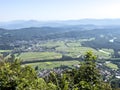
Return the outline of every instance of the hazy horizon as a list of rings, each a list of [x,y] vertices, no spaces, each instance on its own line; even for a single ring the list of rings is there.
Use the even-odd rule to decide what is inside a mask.
[[[17,20],[30,20],[45,21],[68,20],[88,19],[115,19],[120,18],[120,0],[85,0],[18,0],[0,0],[0,22],[12,21]]]

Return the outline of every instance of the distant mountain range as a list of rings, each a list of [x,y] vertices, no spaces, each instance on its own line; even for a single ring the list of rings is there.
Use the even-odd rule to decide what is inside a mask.
[[[66,26],[64,27],[69,26],[70,26],[74,25],[72,26],[77,25],[87,25],[92,26],[90,25],[99,26],[119,26],[120,24],[120,19],[82,19],[80,20],[72,20],[58,21],[43,21],[29,20],[27,21],[23,20],[19,20],[7,22],[0,22],[0,28],[11,29],[27,28],[30,27],[59,27],[63,26],[61,27]]]

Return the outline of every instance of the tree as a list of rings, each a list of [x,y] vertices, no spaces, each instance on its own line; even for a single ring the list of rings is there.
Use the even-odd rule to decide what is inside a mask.
[[[103,86],[107,84],[104,84],[101,77],[101,76],[98,69],[96,67],[96,62],[97,56],[93,55],[94,54],[90,51],[86,53],[84,57],[84,60],[80,67],[77,71],[74,77],[74,81],[75,87],[78,87],[79,89],[80,90],[111,90],[110,86],[108,84],[109,88],[110,89],[104,89],[107,88]]]
[[[56,90],[56,85],[52,84],[53,83],[48,83],[48,84],[43,80],[45,79],[39,78],[38,78],[36,73],[34,69],[29,66],[21,66],[19,61],[18,63],[18,60],[15,60],[15,61],[11,63],[9,62],[0,62],[2,63],[0,67],[0,90]]]

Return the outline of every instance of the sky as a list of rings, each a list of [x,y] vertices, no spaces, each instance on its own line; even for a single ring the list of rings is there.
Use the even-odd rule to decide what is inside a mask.
[[[120,0],[0,0],[0,21],[5,21],[22,20],[37,20],[41,21],[58,20],[73,20],[89,18],[102,19],[109,18],[120,18]]]

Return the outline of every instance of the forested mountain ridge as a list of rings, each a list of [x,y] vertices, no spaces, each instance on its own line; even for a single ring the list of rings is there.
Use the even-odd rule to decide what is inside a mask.
[[[49,39],[62,38],[67,38],[71,37],[75,38],[78,37],[82,38],[80,37],[86,37],[87,39],[90,35],[90,37],[95,37],[101,35],[109,35],[113,36],[114,35],[118,35],[120,32],[120,27],[108,28],[109,27],[95,28],[95,27],[91,29],[91,27],[86,25],[83,26],[79,25],[81,26],[77,25],[79,26],[75,26],[59,27],[32,27],[28,28],[14,29],[10,30],[8,29],[4,29],[0,28],[0,36],[1,38],[5,38],[9,37],[9,39],[20,40],[25,39],[23,40],[30,39],[38,38],[41,39],[47,39],[47,35],[49,38]],[[54,36],[55,34],[55,38],[51,38]]]

